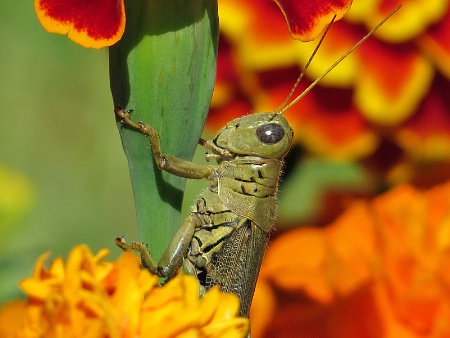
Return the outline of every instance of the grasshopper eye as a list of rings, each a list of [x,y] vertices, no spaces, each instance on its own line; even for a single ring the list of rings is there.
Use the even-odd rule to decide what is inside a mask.
[[[256,130],[256,132],[257,136],[261,142],[268,144],[274,144],[278,142],[282,139],[284,138],[285,132],[284,128],[280,125],[275,123],[268,123],[270,124],[266,124],[259,126]]]

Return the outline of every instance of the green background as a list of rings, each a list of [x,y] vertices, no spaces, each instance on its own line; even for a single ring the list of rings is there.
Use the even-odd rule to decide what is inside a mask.
[[[47,33],[39,23],[35,15],[32,1],[0,1],[0,45],[1,50],[0,75],[0,103],[1,109],[0,130],[0,166],[25,176],[33,187],[35,198],[30,209],[8,229],[2,229],[3,236],[0,251],[0,301],[21,295],[16,282],[31,274],[34,263],[38,256],[47,250],[52,250],[52,257],[59,255],[65,256],[74,245],[85,243],[95,252],[104,247],[111,249],[110,259],[117,257],[121,252],[114,244],[114,236],[128,234],[130,239],[137,239],[133,201],[127,165],[115,122],[108,75],[108,50],[83,49],[63,36]],[[0,195],[11,193],[0,189]]]

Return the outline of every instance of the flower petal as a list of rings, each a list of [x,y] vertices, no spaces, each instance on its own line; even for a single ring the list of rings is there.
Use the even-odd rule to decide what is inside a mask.
[[[312,62],[310,64],[306,73],[311,80],[315,80],[320,76],[345,53],[353,47],[362,37],[352,26],[343,21],[332,24],[333,26],[328,32]],[[354,83],[358,73],[359,59],[356,51],[348,56],[337,65],[333,69],[327,76],[321,79],[320,84],[325,86],[348,88],[355,84]],[[317,43],[298,43],[298,57],[301,65],[305,65],[316,47]]]
[[[330,22],[333,16],[336,14],[336,20],[338,20],[344,16],[350,8],[352,0],[331,0],[327,1],[319,0],[309,1],[287,0],[274,0],[280,8],[286,20],[292,37],[303,41],[311,41],[321,34],[325,28]]]
[[[49,269],[45,269],[43,265],[49,254],[44,254],[38,259],[33,276],[21,282],[22,288],[28,296],[28,301],[24,307],[25,315],[17,315],[17,320],[25,319],[16,337],[84,337],[88,338],[107,337],[122,338],[145,337],[244,337],[248,331],[249,323],[248,318],[236,317],[239,310],[239,301],[237,295],[222,293],[218,287],[206,293],[205,298],[199,299],[199,281],[193,276],[178,275],[162,287],[158,287],[159,278],[141,267],[139,260],[134,254],[126,252],[115,262],[105,262],[101,261],[109,250],[103,249],[95,256],[86,245],[77,245],[70,253],[66,264],[59,258],[53,261]],[[7,307],[4,313],[0,307],[0,321],[13,317],[15,308]]]
[[[262,337],[264,333],[270,325],[270,319],[274,316],[276,309],[276,298],[274,293],[270,285],[265,278],[259,278],[256,286],[254,296],[251,307],[250,311],[251,325],[251,332],[253,337]]]
[[[326,261],[327,249],[327,244],[322,232],[319,229],[307,228],[296,230],[281,236],[274,242],[270,246],[265,256],[264,264],[261,271],[261,277],[272,281],[278,286],[287,290],[302,289],[312,298],[320,302],[326,303],[332,301],[334,296],[331,287],[326,279],[322,269]],[[288,257],[290,259],[282,259]]]
[[[70,39],[86,48],[101,48],[115,44],[122,37],[125,27],[125,13],[123,0],[92,0],[88,1],[80,0],[63,1],[59,0],[35,0],[34,4],[36,13],[42,25],[48,32],[62,34],[67,34]]]
[[[449,110],[450,112],[449,81],[439,75],[434,82],[432,87],[428,94],[425,98],[420,108],[400,129],[397,133],[396,139],[402,148],[406,150],[410,158],[416,161],[448,161],[450,158],[450,121]]]
[[[418,45],[425,53],[431,57],[438,68],[444,73],[447,78],[450,78],[450,9],[448,9],[446,15],[440,23],[427,30],[427,32],[418,38]]]
[[[366,203],[356,203],[325,230],[308,227],[295,230],[279,237],[269,248],[262,269],[262,277],[271,280],[278,286],[287,290],[302,289],[314,300],[323,303],[327,303],[335,300],[337,296],[345,296],[352,293],[372,278],[371,263],[375,255],[375,248],[376,238]]]
[[[449,302],[443,297],[446,286],[442,286],[434,272],[440,264],[439,257],[434,236],[436,230],[444,227],[448,229],[449,224],[446,220],[450,206],[448,202],[439,208],[445,207],[440,213],[445,219],[432,217],[434,206],[426,194],[410,186],[400,186],[375,199],[372,206],[375,213],[379,236],[383,251],[379,253],[382,259],[387,291],[390,295],[390,302],[397,316],[416,332],[431,332],[435,320],[443,308],[444,302]],[[450,183],[437,188],[448,198]]]
[[[386,45],[374,39],[369,39],[360,47],[358,52],[361,58],[361,69],[358,84],[355,90],[354,100],[364,116],[370,121],[384,125],[393,125],[405,121],[415,110],[429,89],[434,73],[432,65],[411,46],[403,45]]]
[[[252,0],[241,1],[239,0],[221,0],[219,8],[220,26],[221,33],[233,44],[239,58],[239,63],[247,68],[256,69],[265,69],[275,66],[290,64],[296,61],[295,53],[298,43],[291,38],[288,33],[283,18],[275,4],[270,1]],[[270,25],[266,24],[270,21]],[[273,55],[277,55],[276,59]]]
[[[26,301],[22,300],[17,300],[4,304],[0,309],[0,337],[5,338],[9,338],[18,337],[16,335],[20,328],[22,328],[26,321]]]
[[[387,21],[383,25],[376,33],[377,37],[386,42],[395,43],[406,42],[422,34],[430,26],[442,19],[448,7],[448,0],[414,0],[410,1],[394,0],[382,1],[380,5],[366,18],[367,27],[370,29],[376,25],[391,12],[400,5],[402,5],[401,9],[392,17]]]

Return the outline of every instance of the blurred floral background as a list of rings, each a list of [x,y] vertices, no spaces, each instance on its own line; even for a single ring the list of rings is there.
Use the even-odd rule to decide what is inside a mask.
[[[371,38],[330,74],[309,94],[285,114],[294,129],[296,143],[288,157],[280,194],[278,221],[263,266],[252,310],[252,328],[254,336],[313,337],[450,337],[450,271],[450,103],[450,17],[448,0],[404,0],[402,9]],[[4,115],[0,128],[0,224],[4,240],[0,250],[1,301],[17,295],[16,281],[29,274],[36,257],[46,249],[64,255],[77,243],[86,243],[95,251],[102,247],[111,248],[114,258],[113,237],[127,233],[136,239],[134,214],[128,172],[113,117],[108,78],[107,52],[80,48],[67,39],[47,34],[40,26],[30,5],[1,3],[2,81],[1,97]],[[273,110],[283,102],[316,44],[295,41],[290,37],[282,13],[271,0],[219,0],[221,33],[217,82],[204,137],[211,135],[232,118],[252,112]],[[394,1],[355,1],[348,15],[333,26],[300,87],[304,88],[401,2]],[[200,187],[190,183],[186,206],[192,201]],[[202,161],[200,150],[195,162]]]
[[[299,93],[398,5],[403,6],[378,32],[331,72],[318,86],[285,114],[293,127],[296,144],[288,157],[281,189],[278,222],[264,261],[252,309],[252,330],[256,336],[275,337],[450,337],[449,315],[450,203],[449,199],[450,157],[450,37],[449,1],[355,1],[347,16],[333,26],[308,71]],[[285,32],[285,23],[271,2],[223,0],[219,4],[222,34],[216,90],[207,124],[213,130],[232,118],[253,111],[271,111],[281,104],[315,45],[292,40]]]

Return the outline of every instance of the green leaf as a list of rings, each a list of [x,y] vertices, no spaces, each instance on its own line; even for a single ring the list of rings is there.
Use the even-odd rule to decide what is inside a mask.
[[[188,160],[192,158],[203,128],[214,86],[218,36],[217,2],[212,0],[189,1],[183,0],[131,0],[126,3],[127,24],[124,36],[120,42],[110,48],[110,74],[111,88],[115,105],[134,110],[131,117],[137,121],[143,121],[156,129],[160,134],[162,152]],[[148,244],[154,257],[159,259],[180,223],[180,212],[186,180],[159,170],[154,162],[148,138],[135,131],[118,124],[124,149],[128,159],[134,194],[140,240]]]

